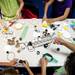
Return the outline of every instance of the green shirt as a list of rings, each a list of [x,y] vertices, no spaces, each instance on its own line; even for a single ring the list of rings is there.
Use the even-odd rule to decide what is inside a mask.
[[[54,74],[52,75],[66,75],[66,72],[64,66],[56,70]]]
[[[0,7],[2,15],[4,15],[4,17],[11,18],[15,17],[16,15],[17,10],[19,9],[19,5],[17,0],[0,0]]]

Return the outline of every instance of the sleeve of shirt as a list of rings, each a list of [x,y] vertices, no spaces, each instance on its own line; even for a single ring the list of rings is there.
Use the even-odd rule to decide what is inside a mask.
[[[54,73],[53,75],[66,75],[66,72],[64,67],[60,67],[62,68],[57,69]]]
[[[71,8],[72,6],[72,0],[66,0],[66,8]]]

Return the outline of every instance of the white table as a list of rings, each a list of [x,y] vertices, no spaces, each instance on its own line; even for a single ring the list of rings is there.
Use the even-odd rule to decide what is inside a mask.
[[[5,62],[3,61],[7,62],[15,58],[19,59],[26,60],[28,61],[30,66],[32,67],[36,67],[40,64],[39,63],[40,58],[44,55],[42,54],[48,53],[52,55],[58,62],[57,63],[53,62],[49,62],[48,65],[49,66],[63,66],[65,61],[68,54],[72,52],[67,48],[61,45],[56,45],[52,43],[50,45],[48,48],[44,48],[43,46],[35,48],[36,49],[32,50],[32,52],[27,49],[29,48],[25,47],[25,49],[21,50],[18,54],[17,50],[19,49],[14,46],[16,45],[8,45],[7,43],[7,39],[11,39],[12,37],[16,37],[16,40],[19,40],[17,39],[21,37],[19,36],[23,36],[23,40],[19,43],[23,43],[28,44],[26,43],[30,41],[34,41],[34,40],[37,36],[38,34],[39,36],[39,32],[37,33],[34,32],[34,25],[37,25],[40,31],[40,32],[44,30],[44,29],[48,29],[50,32],[50,30],[53,31],[49,28],[51,27],[44,28],[40,28],[43,26],[41,26],[42,24],[42,20],[40,19],[20,19],[22,20],[17,20],[16,23],[12,24],[14,25],[10,27],[10,30],[14,33],[12,34],[6,34],[2,33],[2,27],[0,30],[0,61],[3,62],[1,61]],[[68,20],[63,21],[59,21],[54,23],[55,25],[60,24],[60,27],[57,28],[54,32],[58,33],[57,32],[62,30],[62,28],[64,25],[69,25],[71,22],[71,21],[75,21],[73,20],[68,19]],[[23,28],[19,30],[15,29],[15,28],[14,26],[18,23],[19,25],[19,23],[23,25]],[[68,31],[71,35],[70,39],[71,38],[75,36],[73,36],[75,33],[75,32],[68,26]],[[27,29],[26,33],[25,31],[25,37],[24,35],[21,34],[24,33],[24,32],[22,32],[24,28],[24,26],[26,30]],[[7,25],[10,23],[3,21],[3,26],[4,24]],[[60,50],[61,51],[57,51],[56,48],[58,48],[59,46]],[[39,53],[41,54],[37,55],[37,51],[41,52]],[[5,52],[7,51],[11,52],[8,54]],[[72,42],[72,39],[69,40]],[[35,38],[34,36],[35,34]]]

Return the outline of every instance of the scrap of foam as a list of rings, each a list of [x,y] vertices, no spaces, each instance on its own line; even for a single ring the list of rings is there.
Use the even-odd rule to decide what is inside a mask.
[[[11,46],[7,45],[4,45],[3,50],[8,51],[12,51],[12,50]]]
[[[46,27],[44,28],[48,27],[48,25],[46,21],[43,21],[42,26],[42,27]]]
[[[17,23],[15,24],[14,25],[16,29],[20,29],[24,26],[23,25],[19,23]]]
[[[71,38],[71,34],[67,31],[63,31],[63,37],[66,38]]]
[[[33,31],[33,37],[36,37],[41,36],[41,33]]]
[[[15,58],[15,54],[10,52],[7,57],[9,61],[10,60],[13,60]]]

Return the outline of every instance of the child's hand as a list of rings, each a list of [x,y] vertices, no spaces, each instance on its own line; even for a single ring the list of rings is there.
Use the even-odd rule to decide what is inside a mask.
[[[65,42],[66,41],[61,38],[57,37],[54,39],[54,43],[61,44],[63,45]]]
[[[43,21],[46,21],[50,26],[52,22],[53,24],[54,20],[52,19],[43,18],[42,22]]]
[[[44,58],[41,58],[40,61],[40,65],[43,66],[47,66],[48,61]]]
[[[27,68],[29,67],[29,64],[26,60],[26,63],[23,62],[22,64]]]
[[[21,16],[20,12],[21,13],[18,9],[16,13],[16,18],[18,18],[18,20]]]
[[[43,18],[42,21],[42,22],[47,20],[47,18]]]
[[[46,19],[46,20],[49,25],[55,21],[52,19]]]

